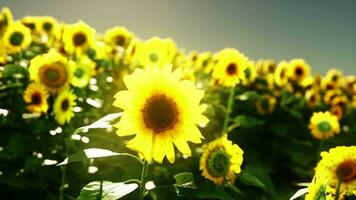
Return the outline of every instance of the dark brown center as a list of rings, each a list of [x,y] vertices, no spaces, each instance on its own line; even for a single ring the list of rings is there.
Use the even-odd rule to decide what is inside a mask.
[[[87,40],[87,39],[86,35],[82,32],[77,32],[79,33],[74,34],[73,39],[73,44],[76,46],[81,46],[85,44]]]
[[[42,103],[42,99],[40,93],[38,92],[36,92],[32,94],[31,99],[31,103],[36,105],[40,105]]]
[[[356,163],[354,161],[350,160],[347,160],[340,163],[336,170],[336,174],[340,179],[341,177],[343,182],[348,182],[354,180],[356,177]]]
[[[68,110],[69,106],[69,100],[68,99],[64,99],[61,104],[61,110],[65,112],[66,111]]]
[[[118,35],[117,37],[116,35],[115,42],[117,46],[119,46],[123,47],[125,45],[125,41],[126,41],[124,36],[120,35]]]
[[[303,68],[299,66],[297,66],[295,72],[297,77],[301,77],[304,73]]]
[[[231,63],[227,66],[226,71],[228,74],[229,75],[235,75],[237,72],[237,67],[236,63]]]

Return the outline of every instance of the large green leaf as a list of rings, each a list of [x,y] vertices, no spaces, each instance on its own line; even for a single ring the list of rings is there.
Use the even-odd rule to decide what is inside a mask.
[[[112,127],[111,122],[120,117],[122,113],[113,113],[105,116],[91,124],[86,126],[81,127],[76,129],[73,134],[77,134],[81,132],[86,132],[90,129],[103,128],[110,128]]]
[[[174,175],[174,178],[176,181],[175,187],[183,187],[188,188],[197,189],[197,188],[194,182],[194,178],[192,173],[190,172],[184,172]]]
[[[261,188],[261,189],[266,190],[266,188],[265,184],[260,181],[260,180],[250,173],[248,172],[244,172],[244,171],[240,174],[239,179],[242,183],[246,185],[255,186]]]
[[[134,183],[127,184],[123,183],[125,182],[113,183],[109,181],[102,181],[104,182],[94,181],[96,182],[91,182],[85,186],[83,187],[77,200],[95,200],[99,199],[106,200],[114,200],[119,199],[132,192],[137,188],[138,188],[138,184]]]

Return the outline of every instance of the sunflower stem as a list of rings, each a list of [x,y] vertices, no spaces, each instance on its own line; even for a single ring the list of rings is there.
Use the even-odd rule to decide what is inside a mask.
[[[340,190],[341,185],[343,177],[342,179],[342,176],[340,176],[338,180],[338,182],[335,195],[335,200],[339,200]]]
[[[235,87],[231,87],[230,89],[227,105],[227,107],[224,120],[222,131],[223,134],[227,134],[228,122],[229,124],[230,119],[230,115],[232,111],[232,108],[234,100]]]
[[[319,145],[316,155],[316,162],[319,160],[320,156],[320,154],[324,146],[324,141],[322,138],[319,143]]]
[[[62,166],[61,169],[62,174],[61,178],[60,193],[59,200],[63,200],[64,198],[64,193],[66,181],[66,165]],[[69,153],[69,142],[67,138],[65,138],[64,147],[66,151],[65,153],[65,157],[68,157]]]
[[[148,163],[145,159],[143,164],[141,178],[140,184],[139,197],[138,199],[140,200],[143,200],[144,196],[145,190],[146,179],[148,171]]]

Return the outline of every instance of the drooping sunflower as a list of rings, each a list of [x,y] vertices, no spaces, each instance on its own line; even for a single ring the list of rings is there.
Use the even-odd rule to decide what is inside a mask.
[[[32,39],[31,38],[31,34],[29,29],[20,23],[16,22],[9,25],[4,34],[3,40],[4,45],[10,53],[17,53],[26,48],[30,45]]]
[[[76,101],[75,103],[76,97],[72,92],[71,90],[65,89],[60,92],[56,98],[53,107],[53,111],[55,116],[55,120],[61,125],[66,124],[64,123],[69,123],[72,118],[73,118],[74,114],[73,108],[76,106]]]
[[[161,164],[165,156],[171,164],[175,161],[174,144],[183,155],[190,156],[191,152],[187,142],[200,143],[203,137],[197,127],[198,124],[206,124],[209,120],[201,113],[207,108],[199,103],[205,93],[195,88],[193,82],[185,80],[180,80],[181,75],[179,70],[173,71],[169,65],[163,68],[155,67],[148,67],[144,70],[136,68],[133,74],[124,76],[124,82],[128,89],[118,92],[115,96],[114,106],[122,108],[123,112],[120,121],[113,127],[117,127],[117,135],[122,136],[135,135],[135,137],[127,143],[127,147],[138,152],[141,157],[148,161],[153,159]]]
[[[307,62],[303,59],[292,59],[288,64],[288,69],[287,73],[290,80],[299,82],[300,81],[301,81],[310,75],[310,67]]]
[[[73,75],[73,65],[69,63],[66,57],[63,56],[59,53],[54,50],[50,50],[47,54],[39,55],[32,59],[30,65],[29,69],[30,75],[30,79],[43,84],[50,93],[56,93],[65,87],[69,86],[69,83],[71,83]]]
[[[113,46],[117,46],[121,47],[125,49],[127,48],[131,41],[134,37],[134,34],[128,30],[124,27],[114,27],[107,30],[106,30],[104,38],[105,42]]]
[[[274,72],[274,81],[277,86],[281,87],[286,85],[288,81],[287,73],[288,69],[288,62],[284,60],[280,61],[276,68],[276,70]]]
[[[275,97],[270,95],[264,94],[261,98],[256,101],[256,108],[259,114],[264,115],[270,113],[272,113],[274,111],[275,107],[277,101]]]
[[[314,107],[314,106],[319,104],[321,99],[321,97],[319,91],[315,89],[310,89],[305,92],[305,99],[307,102],[308,107]]]
[[[94,36],[95,38],[95,30],[88,25],[84,22],[82,21],[77,22],[77,23],[65,26],[63,32],[63,38],[64,48],[67,53],[80,55],[85,53],[85,52],[88,48],[92,47],[95,41]]]
[[[233,87],[241,82],[241,80],[245,78],[245,70],[247,67],[248,63],[248,59],[241,53],[238,50],[230,48],[227,48],[222,50],[217,54],[215,58],[217,61],[212,75],[215,80],[217,80],[220,85],[227,87]]]
[[[13,19],[11,11],[8,7],[3,7],[0,13],[0,35],[2,35],[6,30],[8,26],[12,23],[13,23]]]
[[[23,97],[25,101],[28,105],[27,104],[27,108],[30,112],[37,113],[46,113],[48,109],[48,106],[47,99],[49,95],[47,91],[44,86],[38,83],[32,83],[28,85],[23,95]]]
[[[203,146],[203,153],[200,159],[200,164],[199,169],[202,170],[202,175],[216,184],[221,185],[224,181],[229,182],[234,182],[235,178],[235,174],[239,174],[241,171],[241,167],[243,160],[243,151],[237,144],[233,144],[232,142],[228,140],[226,135],[225,135]]]
[[[335,192],[340,179],[341,180],[340,193],[346,195],[353,195],[353,193],[356,189],[356,146],[337,146],[339,147],[331,148],[327,153],[326,151],[321,153],[322,158],[319,162],[316,168],[316,175],[320,174],[324,174],[328,177],[329,181],[328,180],[328,184]]]
[[[85,56],[83,56],[79,58],[74,65],[74,74],[73,76],[72,85],[78,87],[83,87],[87,86],[89,82],[91,77],[95,74],[95,68],[96,64],[92,60]]]
[[[139,49],[139,59],[140,65],[145,66],[143,67],[152,66],[157,66],[162,67],[168,64],[171,64],[172,60],[172,59],[170,51],[170,47],[168,43],[163,39],[156,37],[154,37],[150,39],[146,41],[145,41]]]
[[[313,137],[320,140],[323,139],[328,139],[332,137],[340,132],[340,128],[338,118],[334,115],[333,115],[328,111],[324,112],[314,112],[310,120],[309,128]]]

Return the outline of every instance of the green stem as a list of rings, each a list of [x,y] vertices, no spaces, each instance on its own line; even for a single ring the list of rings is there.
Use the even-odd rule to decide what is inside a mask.
[[[319,145],[316,155],[316,162],[319,160],[320,156],[320,154],[324,146],[324,141],[322,138],[319,143]]]
[[[335,196],[335,200],[339,200],[339,194],[340,196],[339,192],[340,194],[340,189],[342,181],[343,178],[341,177],[339,177],[338,184],[336,190]]]
[[[63,200],[64,196],[64,192],[66,181],[66,165],[65,165],[61,167],[62,175],[61,179],[60,192],[59,200]],[[68,142],[69,142],[67,138],[65,140],[64,147],[66,150],[65,157],[68,157],[69,153],[69,146]]]
[[[235,87],[231,87],[230,89],[227,105],[226,114],[225,112],[225,117],[223,125],[222,132],[223,134],[227,134],[228,122],[229,124],[230,119],[230,115],[232,111],[232,107],[234,102],[234,99]]]
[[[146,177],[147,177],[148,169],[148,162],[145,160],[143,164],[141,177],[141,181],[139,193],[139,198],[137,199],[142,200],[143,200],[144,195],[145,191]]]

